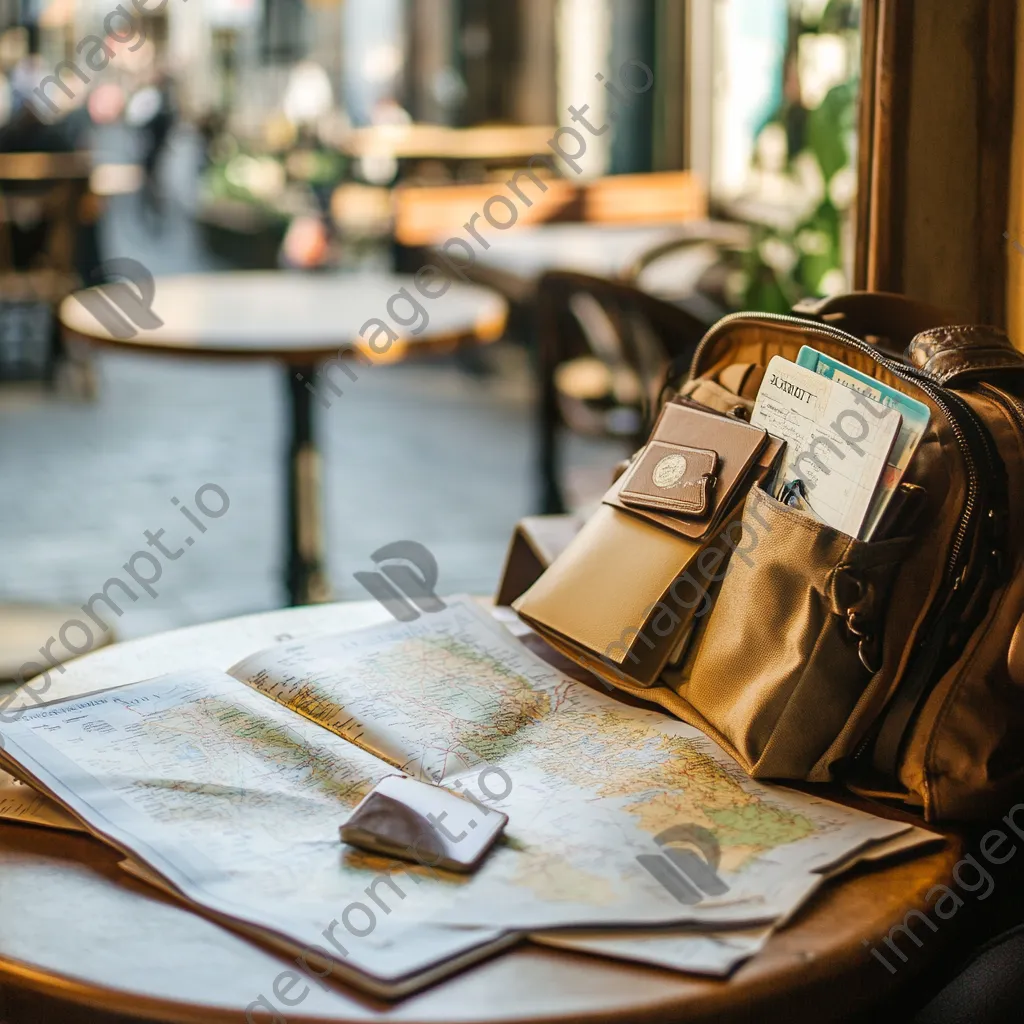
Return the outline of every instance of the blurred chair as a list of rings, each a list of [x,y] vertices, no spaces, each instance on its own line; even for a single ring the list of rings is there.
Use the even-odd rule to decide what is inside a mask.
[[[88,192],[89,169],[83,155],[72,153],[0,153],[0,380],[43,380],[53,384],[64,352],[55,312],[59,303],[80,285],[76,269],[76,233]],[[91,390],[88,372],[84,390]]]
[[[629,283],[563,271],[551,271],[542,277],[537,290],[538,456],[539,510],[547,514],[566,511],[560,476],[558,434],[561,427],[581,433],[621,438],[631,452],[642,444],[653,424],[664,379],[669,368],[689,359],[706,330],[706,324],[685,309],[653,297]]]
[[[709,326],[731,311],[723,296],[722,272],[728,265],[727,254],[745,251],[751,245],[751,231],[747,225],[732,222],[706,220],[689,225],[682,233],[641,253],[619,275],[620,279],[662,299],[681,307]]]

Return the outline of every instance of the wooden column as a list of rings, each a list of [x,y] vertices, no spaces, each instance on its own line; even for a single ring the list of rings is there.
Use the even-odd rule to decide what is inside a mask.
[[[1009,226],[1007,244],[1007,310],[1008,330],[1018,348],[1024,348],[1024,3],[1019,3],[1016,31],[1016,70],[1011,162]]]
[[[1017,0],[863,0],[864,47],[856,287],[903,292],[916,299],[959,310],[966,320],[1006,325],[1009,214]]]

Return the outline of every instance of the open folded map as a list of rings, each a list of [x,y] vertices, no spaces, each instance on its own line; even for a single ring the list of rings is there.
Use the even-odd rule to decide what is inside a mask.
[[[245,659],[227,673],[200,668],[23,711],[15,723],[0,725],[0,760],[176,894],[214,918],[337,971],[339,976],[384,996],[404,993],[527,932],[586,926],[592,948],[615,944],[610,928],[667,926],[744,927],[783,921],[815,890],[829,870],[866,851],[907,837],[912,828],[797,792],[755,782],[700,732],[654,711],[628,706],[569,678],[536,656],[470,602],[453,602],[446,610],[417,620],[286,643]],[[476,873],[467,877],[359,852],[338,843],[338,825],[370,788],[395,769],[454,789],[511,817],[505,836]]]

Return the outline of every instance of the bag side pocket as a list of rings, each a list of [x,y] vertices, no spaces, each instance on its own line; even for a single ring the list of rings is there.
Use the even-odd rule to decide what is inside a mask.
[[[776,500],[757,486],[748,495],[740,521],[742,530],[687,680],[677,683],[676,692],[753,776],[824,781],[830,777],[822,758],[842,731],[871,678],[881,665],[881,634],[886,601],[894,576],[914,540],[907,538],[862,543]]]

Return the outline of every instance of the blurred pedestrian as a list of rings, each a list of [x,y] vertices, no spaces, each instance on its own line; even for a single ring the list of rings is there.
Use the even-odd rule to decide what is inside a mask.
[[[142,160],[144,175],[144,181],[141,196],[144,208],[159,222],[163,221],[165,203],[158,177],[161,161],[176,120],[176,108],[173,80],[167,72],[160,71],[154,82],[136,91],[128,102],[125,117],[128,124],[141,132],[143,146]]]

